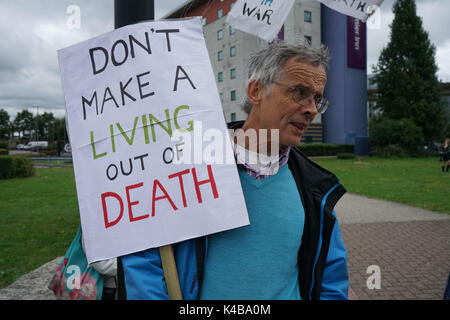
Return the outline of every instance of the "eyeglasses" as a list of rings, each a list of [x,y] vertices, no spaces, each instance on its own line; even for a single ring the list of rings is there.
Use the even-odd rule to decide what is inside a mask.
[[[310,89],[299,86],[295,87],[280,83],[276,81],[272,82],[276,84],[288,88],[292,90],[292,100],[301,106],[305,106],[309,104],[313,101],[315,102],[315,106],[318,112],[322,114],[326,111],[329,105],[329,101],[322,97],[318,97],[310,98],[313,94],[313,93]]]

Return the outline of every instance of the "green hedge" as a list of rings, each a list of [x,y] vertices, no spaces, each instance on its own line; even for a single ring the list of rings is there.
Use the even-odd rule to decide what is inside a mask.
[[[335,156],[339,153],[354,153],[354,144],[342,144],[320,143],[309,143],[307,144],[302,144],[298,145],[299,149],[308,156]]]
[[[354,159],[356,158],[355,154],[351,153],[339,153],[336,155],[338,159]]]
[[[16,173],[16,163],[13,157],[9,156],[0,156],[0,179],[7,179],[14,178]]]
[[[31,159],[30,159],[26,157],[15,157],[16,167],[16,177],[21,178],[34,176],[35,172],[35,168],[33,167]]]
[[[395,156],[414,156],[417,154],[418,148],[424,144],[424,140],[421,128],[414,123],[411,119],[392,119],[374,116],[370,121],[369,126],[369,134],[373,153],[378,156],[386,157]]]
[[[33,176],[36,170],[33,168],[31,160],[25,157],[1,156],[0,157],[0,179],[20,178]]]
[[[0,141],[0,149],[4,149],[8,150],[8,142],[6,141]]]

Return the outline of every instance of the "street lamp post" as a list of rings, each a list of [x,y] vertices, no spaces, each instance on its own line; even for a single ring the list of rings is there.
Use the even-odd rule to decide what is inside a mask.
[[[36,117],[36,141],[39,141],[39,121],[38,106],[36,106],[37,110]]]
[[[154,20],[154,0],[115,0],[114,5],[114,9],[115,29],[122,27],[126,25],[137,23],[146,20]]]

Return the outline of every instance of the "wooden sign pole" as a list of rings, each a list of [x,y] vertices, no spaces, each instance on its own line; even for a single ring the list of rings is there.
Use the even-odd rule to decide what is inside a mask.
[[[171,245],[167,245],[159,248],[162,264],[164,272],[165,280],[169,297],[172,300],[181,300],[183,299],[180,287],[179,279],[176,265],[174,257],[173,250]]]

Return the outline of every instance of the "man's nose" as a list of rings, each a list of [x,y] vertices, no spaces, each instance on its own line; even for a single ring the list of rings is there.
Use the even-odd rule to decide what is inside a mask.
[[[305,103],[300,109],[303,114],[309,114],[314,116],[317,115],[318,112],[315,100],[313,96],[311,94],[309,97],[305,99]]]

